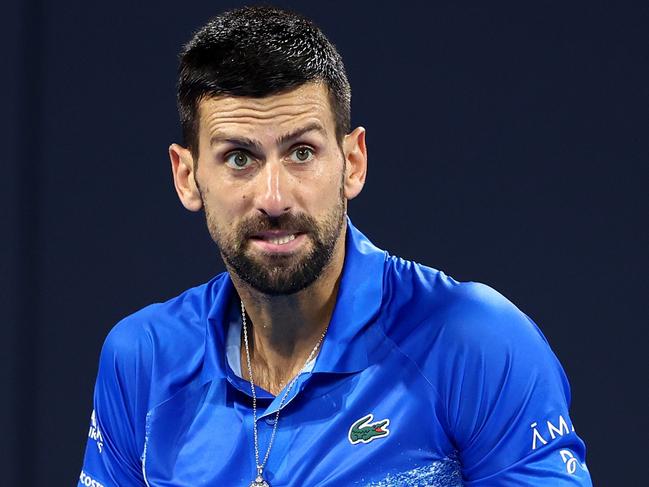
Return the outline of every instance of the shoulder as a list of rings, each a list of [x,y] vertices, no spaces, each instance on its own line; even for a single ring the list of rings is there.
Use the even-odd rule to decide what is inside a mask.
[[[222,285],[224,275],[222,274],[205,284],[192,288],[165,302],[152,304],[124,318],[114,326],[107,336],[102,348],[99,375],[118,378],[124,386],[140,389],[149,388],[149,404],[163,400],[165,395],[172,392],[169,387],[179,388],[189,378],[195,375],[203,360],[207,323],[207,317],[213,297]]]
[[[109,333],[104,344],[104,348],[120,354],[135,355],[139,352],[145,352],[149,348],[155,348],[163,350],[172,343],[182,346],[185,342],[199,335],[204,327],[203,319],[208,310],[210,288],[218,284],[219,276],[212,281],[187,290],[175,297],[165,302],[151,304],[129,315],[116,324]]]
[[[409,334],[414,333],[421,333],[435,339],[441,339],[450,344],[481,347],[485,345],[485,340],[495,339],[500,343],[516,341],[522,336],[528,335],[534,339],[545,341],[535,324],[507,298],[487,285],[476,282],[460,282],[435,269],[417,263],[391,256],[386,265],[385,283],[386,305],[392,315],[397,314],[401,319],[387,323],[388,328],[398,335],[405,331]]]
[[[392,318],[385,323],[386,331],[409,355],[423,366],[437,360],[448,363],[450,359],[469,361],[491,362],[505,368],[507,360],[516,357],[519,363],[533,364],[536,357],[541,357],[544,364],[556,360],[547,343],[546,339],[532,320],[499,292],[484,284],[473,282],[459,282],[440,271],[412,262],[392,257],[386,269],[387,308]]]
[[[385,318],[387,332],[402,352],[412,360],[435,392],[441,424],[459,453],[465,478],[469,480],[486,479],[489,485],[509,477],[529,480],[530,465],[537,465],[549,473],[564,465],[553,454],[560,448],[569,448],[583,460],[583,443],[575,434],[569,419],[570,389],[568,381],[559,362],[542,333],[532,320],[503,295],[486,285],[472,282],[458,282],[438,271],[410,262],[393,259],[386,273],[386,287],[388,291]],[[554,439],[553,447],[539,449]],[[543,426],[536,430],[537,423]]]

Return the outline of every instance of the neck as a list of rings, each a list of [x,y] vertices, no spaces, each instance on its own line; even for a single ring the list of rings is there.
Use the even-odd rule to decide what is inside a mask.
[[[242,281],[230,270],[232,280],[245,307],[247,315],[249,347],[254,383],[276,395],[300,372],[309,356],[327,328],[334,308],[344,260],[344,250],[345,232],[342,232],[331,260],[317,280],[307,288],[295,294],[271,296],[259,292]],[[241,352],[241,363],[246,364],[245,348],[242,343]],[[241,368],[244,379],[250,379],[246,365]]]

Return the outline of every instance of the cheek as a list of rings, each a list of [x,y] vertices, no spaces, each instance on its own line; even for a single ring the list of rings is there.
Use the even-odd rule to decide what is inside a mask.
[[[215,202],[216,206],[226,220],[232,220],[245,213],[249,209],[252,199],[249,194],[238,192],[231,190],[225,190]]]
[[[339,203],[341,196],[342,174],[328,174],[319,179],[313,184],[309,184],[309,198],[313,206],[323,213],[327,213],[331,208]]]
[[[252,200],[250,192],[240,185],[230,184],[222,179],[217,177],[217,175],[210,175],[213,177],[205,178],[205,189],[203,192],[203,198],[206,205],[210,207],[213,213],[217,213],[230,218],[244,210],[249,206]]]

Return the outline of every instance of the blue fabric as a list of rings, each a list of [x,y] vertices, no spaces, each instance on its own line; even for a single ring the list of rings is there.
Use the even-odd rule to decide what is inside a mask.
[[[302,372],[281,411],[277,435],[264,473],[273,487],[282,486],[534,486],[590,486],[583,442],[578,438],[568,413],[570,394],[568,382],[558,361],[535,324],[503,296],[483,284],[457,282],[441,272],[391,256],[375,247],[349,221],[345,262],[338,298],[327,334],[313,368]],[[255,474],[250,384],[234,373],[226,356],[228,324],[238,319],[238,299],[228,274],[221,274],[202,286],[196,287],[165,303],[152,305],[122,320],[109,334],[102,350],[85,459],[78,486],[113,487],[248,486]],[[265,453],[279,399],[258,388],[260,452]]]

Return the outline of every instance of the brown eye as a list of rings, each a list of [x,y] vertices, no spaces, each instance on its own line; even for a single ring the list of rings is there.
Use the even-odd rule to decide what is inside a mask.
[[[292,159],[297,162],[308,162],[313,156],[313,150],[308,147],[299,147],[293,151],[292,155]]]

